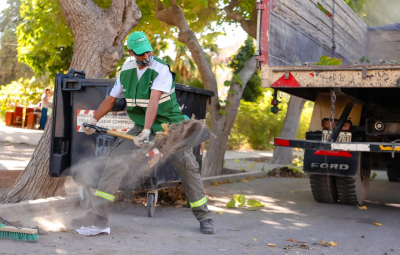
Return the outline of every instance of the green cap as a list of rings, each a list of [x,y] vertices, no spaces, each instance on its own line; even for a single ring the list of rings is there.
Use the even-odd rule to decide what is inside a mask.
[[[141,32],[134,32],[130,34],[127,40],[128,47],[129,49],[134,51],[137,54],[141,54],[148,51],[153,51],[152,47],[145,33]]]

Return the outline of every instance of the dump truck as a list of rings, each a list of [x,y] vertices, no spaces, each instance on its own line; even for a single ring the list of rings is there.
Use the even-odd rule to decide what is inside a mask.
[[[304,163],[303,170],[308,173],[313,197],[318,202],[362,205],[367,195],[370,179],[371,169],[386,170],[390,181],[398,182],[400,178],[400,136],[400,42],[400,24],[390,24],[379,27],[368,27],[351,9],[343,0],[257,0],[258,19],[257,36],[257,62],[261,72],[262,86],[315,102],[309,129],[304,140],[285,137],[278,137],[274,139],[275,146],[304,148]],[[271,111],[276,113],[279,109],[279,93],[274,93]],[[322,59],[334,60],[341,59],[341,65],[323,65]]]

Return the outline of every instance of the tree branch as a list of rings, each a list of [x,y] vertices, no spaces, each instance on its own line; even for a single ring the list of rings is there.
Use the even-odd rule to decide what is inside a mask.
[[[205,89],[214,91],[216,97],[213,97],[211,105],[212,111],[218,110],[220,106],[219,107],[217,84],[215,77],[205,55],[205,54],[194,33],[190,28],[182,10],[177,6],[176,1],[171,1],[171,6],[166,9],[161,1],[157,1],[156,17],[157,19],[166,23],[169,25],[175,26],[179,28],[179,33],[178,40],[186,45],[191,53],[194,60],[197,66],[203,82]]]
[[[256,38],[257,34],[257,15],[256,4],[254,4],[254,6],[251,18],[247,21],[238,11],[234,11],[234,8],[239,4],[240,0],[233,0],[223,9],[225,10],[227,19],[231,19],[240,23],[242,27],[248,34],[254,38]]]

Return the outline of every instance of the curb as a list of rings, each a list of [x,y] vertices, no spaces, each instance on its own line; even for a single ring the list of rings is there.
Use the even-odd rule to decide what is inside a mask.
[[[44,214],[50,214],[55,211],[59,211],[68,209],[75,208],[79,205],[79,197],[76,193],[75,195],[62,196],[52,197],[45,199],[30,200],[12,204],[0,204],[0,216],[4,218],[14,219],[14,218],[29,214],[36,214],[40,213]]]
[[[253,172],[248,172],[235,174],[221,175],[217,176],[207,177],[202,178],[203,185],[211,185],[216,182],[225,181],[229,179],[230,180],[235,183],[237,179],[245,179],[250,176],[255,177],[263,176],[267,176],[267,172],[261,171],[255,171]]]

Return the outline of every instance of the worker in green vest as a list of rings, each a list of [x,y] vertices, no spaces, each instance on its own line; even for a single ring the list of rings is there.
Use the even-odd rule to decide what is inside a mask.
[[[94,125],[113,108],[117,98],[125,98],[127,103],[127,113],[135,124],[134,128],[127,133],[136,137],[134,142],[120,138],[115,143],[109,155],[104,172],[93,199],[93,205],[89,212],[83,217],[72,220],[72,225],[76,227],[89,226],[105,227],[108,223],[108,216],[110,204],[114,199],[114,195],[117,191],[123,178],[132,167],[129,163],[132,156],[140,147],[143,142],[154,139],[155,133],[163,130],[161,123],[179,123],[185,120],[176,97],[174,79],[175,75],[167,64],[159,58],[153,56],[153,49],[146,36],[143,32],[134,32],[129,35],[127,42],[129,54],[136,60],[125,63],[110,94],[100,105],[94,116],[88,123]],[[200,231],[205,234],[213,234],[217,231],[210,216],[210,212],[207,207],[207,202],[199,170],[199,166],[192,152],[188,150],[170,156],[169,160],[179,172],[193,213],[200,223]],[[95,130],[84,126],[84,131],[88,134],[93,134]],[[139,169],[143,165],[134,167]]]

